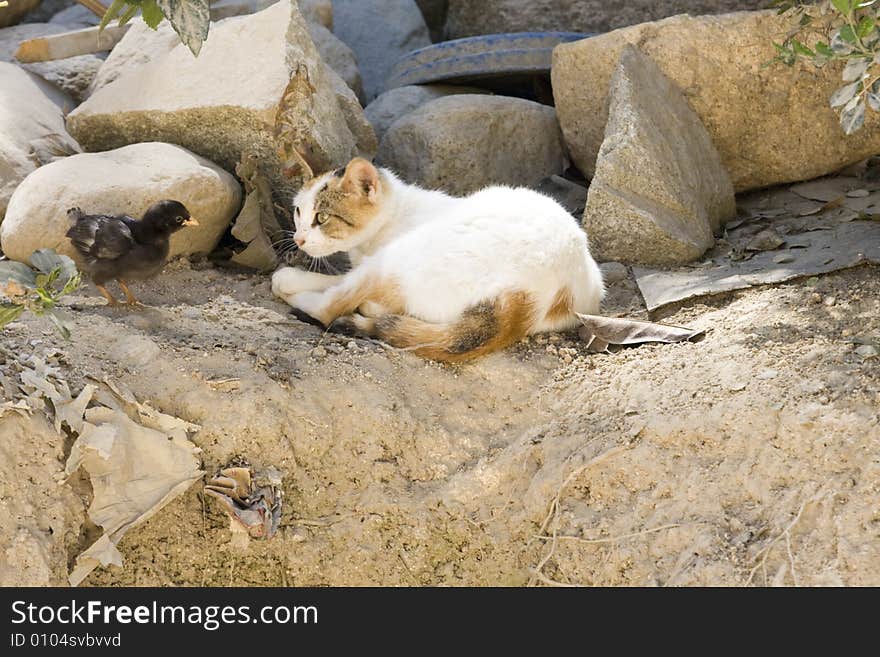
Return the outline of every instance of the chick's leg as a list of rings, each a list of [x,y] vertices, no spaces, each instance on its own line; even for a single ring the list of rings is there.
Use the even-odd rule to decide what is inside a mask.
[[[120,287],[126,296],[127,302],[128,305],[133,306],[142,305],[136,298],[130,290],[127,285],[125,281],[121,279],[117,279]]]
[[[102,285],[96,284],[97,289],[101,294],[108,301],[108,305],[113,306],[118,305],[118,302],[114,296]]]

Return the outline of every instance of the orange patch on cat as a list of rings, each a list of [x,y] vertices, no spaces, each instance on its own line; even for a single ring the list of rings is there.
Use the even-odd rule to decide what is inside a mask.
[[[568,287],[563,287],[557,291],[552,303],[544,317],[550,321],[555,321],[569,318],[573,313],[573,296],[571,291]]]

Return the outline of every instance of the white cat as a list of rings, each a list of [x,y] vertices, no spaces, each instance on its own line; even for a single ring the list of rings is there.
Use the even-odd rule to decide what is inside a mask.
[[[276,271],[272,278],[273,293],[326,327],[334,323],[438,361],[463,361],[507,346],[531,333],[570,329],[578,324],[574,312],[596,314],[604,292],[600,270],[590,254],[586,235],[564,208],[548,197],[526,188],[490,187],[460,199],[404,183],[388,170],[375,168],[370,162],[357,157],[342,171],[328,173],[311,180],[295,197],[296,244],[313,258],[348,251],[353,268],[342,276],[330,276],[288,267]]]

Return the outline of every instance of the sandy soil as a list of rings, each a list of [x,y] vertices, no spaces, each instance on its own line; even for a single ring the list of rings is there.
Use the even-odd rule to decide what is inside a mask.
[[[149,307],[134,311],[109,309],[91,286],[69,300],[74,337],[67,343],[39,318],[16,322],[3,333],[3,346],[21,354],[61,350],[61,368],[75,394],[88,375],[122,381],[143,401],[204,427],[194,437],[210,473],[241,455],[258,467],[274,466],[284,473],[284,508],[280,532],[271,541],[232,542],[227,518],[198,484],[120,542],[126,565],[94,571],[85,585],[521,585],[526,583],[607,585],[880,584],[880,359],[857,354],[858,340],[880,341],[880,281],[877,267],[864,266],[841,273],[691,302],[661,313],[660,321],[709,329],[702,343],[644,346],[611,354],[589,354],[574,336],[543,336],[459,369],[442,366],[365,341],[327,335],[294,319],[270,295],[267,278],[178,261],[159,278],[137,288]],[[6,416],[0,423],[0,584],[63,584],[72,559],[97,535],[83,520],[91,489],[59,483],[70,440],[59,437],[43,417]],[[626,275],[613,283],[606,311],[638,315],[640,299]]]

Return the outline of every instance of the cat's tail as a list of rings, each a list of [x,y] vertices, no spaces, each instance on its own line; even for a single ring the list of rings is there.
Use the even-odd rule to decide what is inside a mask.
[[[340,319],[345,323],[351,323],[356,330],[385,342],[394,347],[409,350],[424,358],[445,362],[462,362],[505,348],[519,341],[528,334],[535,321],[534,303],[526,292],[511,292],[472,307],[463,313],[460,319],[451,323],[430,323],[408,315],[388,314],[371,317],[356,314]]]

